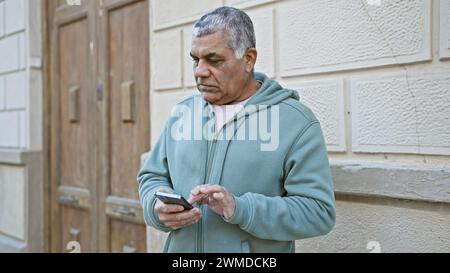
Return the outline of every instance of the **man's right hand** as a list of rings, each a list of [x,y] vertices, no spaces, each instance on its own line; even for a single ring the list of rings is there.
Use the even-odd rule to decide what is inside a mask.
[[[194,208],[190,210],[185,210],[181,205],[166,204],[157,199],[154,209],[155,212],[158,216],[160,221],[165,225],[170,228],[175,230],[197,223],[201,219],[202,215],[200,208]],[[165,189],[160,189],[157,191],[164,192],[170,192]]]

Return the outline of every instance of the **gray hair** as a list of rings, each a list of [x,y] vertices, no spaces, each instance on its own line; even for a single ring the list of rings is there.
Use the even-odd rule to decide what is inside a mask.
[[[256,41],[253,24],[249,16],[241,10],[230,7],[220,7],[211,12],[204,15],[195,23],[192,33],[194,37],[200,37],[212,34],[223,29],[228,36],[228,47],[234,50],[235,55],[237,59],[241,59],[244,55],[247,49],[256,47]]]

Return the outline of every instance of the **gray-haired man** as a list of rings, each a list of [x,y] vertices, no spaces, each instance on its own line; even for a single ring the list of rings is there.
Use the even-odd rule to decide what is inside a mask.
[[[140,194],[146,222],[156,228],[170,233],[165,250],[171,252],[294,252],[294,240],[326,234],[332,229],[335,219],[335,208],[332,182],[325,143],[319,123],[311,111],[298,101],[298,96],[295,91],[282,88],[277,82],[260,73],[254,72],[257,55],[253,25],[249,17],[243,11],[228,7],[222,7],[202,16],[196,23],[193,30],[193,40],[190,54],[194,63],[194,74],[200,95],[192,97],[178,104],[188,109],[197,107],[196,101],[200,100],[206,123],[213,120],[215,139],[189,140],[174,140],[172,127],[181,120],[183,124],[191,124],[190,118],[183,115],[169,118],[164,131],[138,176]],[[264,138],[239,140],[222,136],[231,131],[233,136],[241,134],[247,127],[247,122],[257,115],[260,122],[270,112],[276,112],[269,121],[279,137],[276,147],[269,151],[260,148]],[[181,206],[165,204],[154,198],[154,191],[175,191],[188,198],[191,203],[200,203],[198,207],[185,211]],[[257,124],[259,128],[268,124]]]

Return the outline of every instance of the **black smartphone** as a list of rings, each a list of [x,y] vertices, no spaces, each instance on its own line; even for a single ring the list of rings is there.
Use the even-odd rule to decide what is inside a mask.
[[[164,203],[167,204],[171,204],[180,205],[184,207],[185,209],[189,210],[194,208],[184,197],[178,194],[173,193],[159,192],[155,192],[155,196]]]

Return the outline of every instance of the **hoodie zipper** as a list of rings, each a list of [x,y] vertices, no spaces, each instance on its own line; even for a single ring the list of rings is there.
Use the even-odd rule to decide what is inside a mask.
[[[216,151],[217,139],[220,134],[224,128],[228,123],[237,122],[237,112],[232,119],[225,123],[221,129],[217,134],[216,129],[216,124],[215,115],[213,112],[213,117],[214,121],[213,126],[214,137],[208,150],[207,146],[207,161],[205,171],[205,179],[203,182],[203,184],[209,183],[212,171],[213,164]],[[197,232],[198,232],[197,241],[197,249],[196,249],[198,253],[204,253],[204,234],[203,232],[206,221],[206,215],[205,211],[206,211],[205,205],[201,205],[202,218],[200,219]],[[259,110],[255,111],[258,112]]]
[[[209,183],[209,181],[211,174],[212,164],[214,160],[215,151],[216,149],[217,138],[221,132],[217,133],[216,132],[215,114],[213,112],[213,117],[214,121],[213,126],[214,137],[211,143],[210,147],[207,147],[207,161],[205,171],[205,179],[203,182],[203,184]],[[198,226],[198,230],[197,251],[199,253],[204,253],[204,235],[203,231],[204,229],[203,227],[206,222],[205,220],[206,214],[206,210],[205,205],[201,205],[202,219],[201,217],[200,222]]]
[[[212,164],[214,161],[214,157],[216,149],[216,144],[217,140],[218,139],[214,138],[211,144],[210,155],[208,159],[208,162],[206,179],[204,182],[204,184],[211,182],[209,180],[211,175],[212,169]],[[201,224],[199,225],[200,231],[200,235],[199,252],[202,253],[204,252],[204,231],[203,233],[204,228],[203,228],[206,222],[206,211],[207,209],[205,205],[201,205],[202,214],[203,216],[201,220]]]
[[[216,151],[217,139],[220,134],[224,128],[228,123],[237,122],[237,114],[235,114],[233,118],[229,121],[224,124],[221,130],[217,134],[216,127],[215,114],[213,113],[214,122],[213,127],[214,137],[209,148],[207,154],[207,164],[205,170],[205,180],[202,184],[209,183],[212,171],[212,164],[213,164]],[[204,234],[203,232],[205,223],[206,223],[205,219],[206,215],[205,211],[206,211],[205,205],[201,205],[202,217],[198,226],[197,247],[197,253],[204,253]]]

